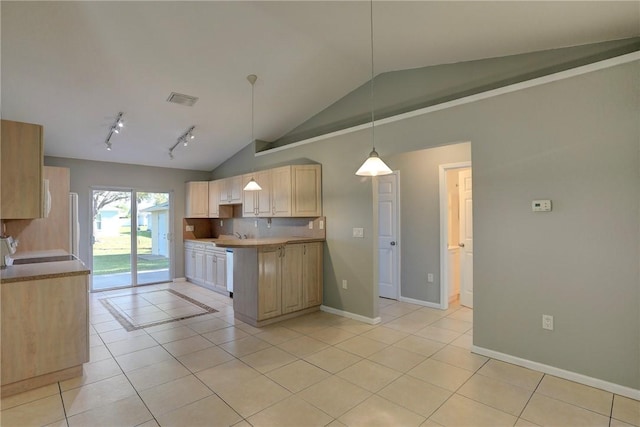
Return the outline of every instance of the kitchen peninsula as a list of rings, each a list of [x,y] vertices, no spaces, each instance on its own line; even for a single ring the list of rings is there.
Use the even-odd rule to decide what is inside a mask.
[[[88,276],[90,272],[81,261],[63,251],[41,251],[23,255],[23,260],[15,259],[15,264],[0,270],[1,302],[1,320],[2,364],[0,372],[1,393],[3,397],[82,375],[84,363],[89,362],[89,333]],[[67,257],[61,261],[55,260]]]

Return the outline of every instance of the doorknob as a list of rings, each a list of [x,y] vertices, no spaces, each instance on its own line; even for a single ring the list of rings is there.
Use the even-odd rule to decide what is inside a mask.
[[[390,244],[391,246],[395,246],[396,244],[396,242],[395,241],[391,241]]]
[[[459,247],[464,248],[465,246],[465,244],[463,243],[459,243]]]

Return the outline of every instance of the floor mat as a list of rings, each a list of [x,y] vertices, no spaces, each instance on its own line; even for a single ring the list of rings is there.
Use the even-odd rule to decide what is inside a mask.
[[[121,325],[128,331],[141,329],[217,312],[217,310],[190,297],[171,289],[162,290],[102,298],[99,300]]]

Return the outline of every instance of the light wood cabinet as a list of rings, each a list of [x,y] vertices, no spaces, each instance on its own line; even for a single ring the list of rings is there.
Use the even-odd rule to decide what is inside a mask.
[[[313,307],[322,304],[323,300],[323,245],[321,242],[303,243],[302,277],[303,289],[303,308]]]
[[[220,218],[220,200],[219,202],[220,194],[220,181],[209,181],[208,188],[208,201],[209,205],[208,210],[208,216],[211,218]]]
[[[282,167],[271,169],[271,212],[273,217],[291,217],[291,212],[292,199],[291,194],[291,165]]]
[[[217,248],[212,244],[190,242],[185,242],[184,250],[185,254],[185,276],[190,282],[224,294],[228,295],[226,287],[226,250],[221,248]]]
[[[274,246],[259,249],[258,257],[257,320],[263,320],[282,315],[282,299],[281,294],[282,290],[281,283],[281,258],[282,246]]]
[[[292,194],[292,211],[291,216],[296,217],[317,217],[322,216],[322,202],[321,185],[322,177],[320,165],[294,165],[291,172]]]
[[[185,218],[205,218],[209,217],[209,181],[194,181],[186,183],[186,197]]]
[[[322,242],[313,242],[240,249],[234,250],[234,280],[237,284],[234,288],[234,311],[237,318],[256,326],[260,326],[316,310],[322,302],[322,268],[323,247]]]
[[[253,177],[263,190],[257,191],[243,191],[243,217],[272,217],[271,206],[272,206],[271,199],[272,188],[271,187],[271,170],[262,171],[251,174],[247,174],[243,176],[242,187],[244,187]]]
[[[1,372],[2,394],[5,396],[77,376],[82,375],[82,364],[89,361],[89,336],[88,275],[76,275],[6,283],[2,283],[1,325],[2,359]]]
[[[304,245],[300,244],[289,244],[282,247],[281,270],[282,304],[282,313],[285,314],[303,309],[303,255]]]
[[[242,198],[243,188],[242,183],[243,179],[242,175],[238,175],[240,176],[236,176],[218,180],[219,184],[219,201],[221,205],[228,204],[238,204],[242,203]]]
[[[41,125],[1,120],[1,139],[0,206],[0,219],[31,219],[43,217],[43,161],[44,157],[43,140],[43,129]]]

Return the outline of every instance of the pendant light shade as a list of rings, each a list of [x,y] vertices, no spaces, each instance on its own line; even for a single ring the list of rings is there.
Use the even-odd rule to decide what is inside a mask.
[[[246,184],[243,190],[246,191],[259,191],[263,189],[259,186],[259,184],[254,180],[253,176],[250,181]]]
[[[372,150],[369,155],[369,156],[355,174],[358,176],[372,176],[387,175],[393,173],[392,171],[379,156],[375,148],[375,130],[374,99],[374,56],[373,23],[373,0],[370,0],[370,24],[371,68],[370,93],[371,111],[371,134]]]
[[[254,91],[255,83],[257,80],[257,76],[254,74],[250,74],[252,75],[247,76],[247,79],[250,83],[252,87],[252,96],[251,119],[251,130],[252,142],[255,142],[254,135]],[[260,186],[252,176],[250,181],[247,183],[243,189],[245,191],[259,191],[263,189]]]
[[[391,174],[392,170],[385,164],[374,149],[369,155],[361,167],[357,170],[356,175],[361,176],[375,176]]]

